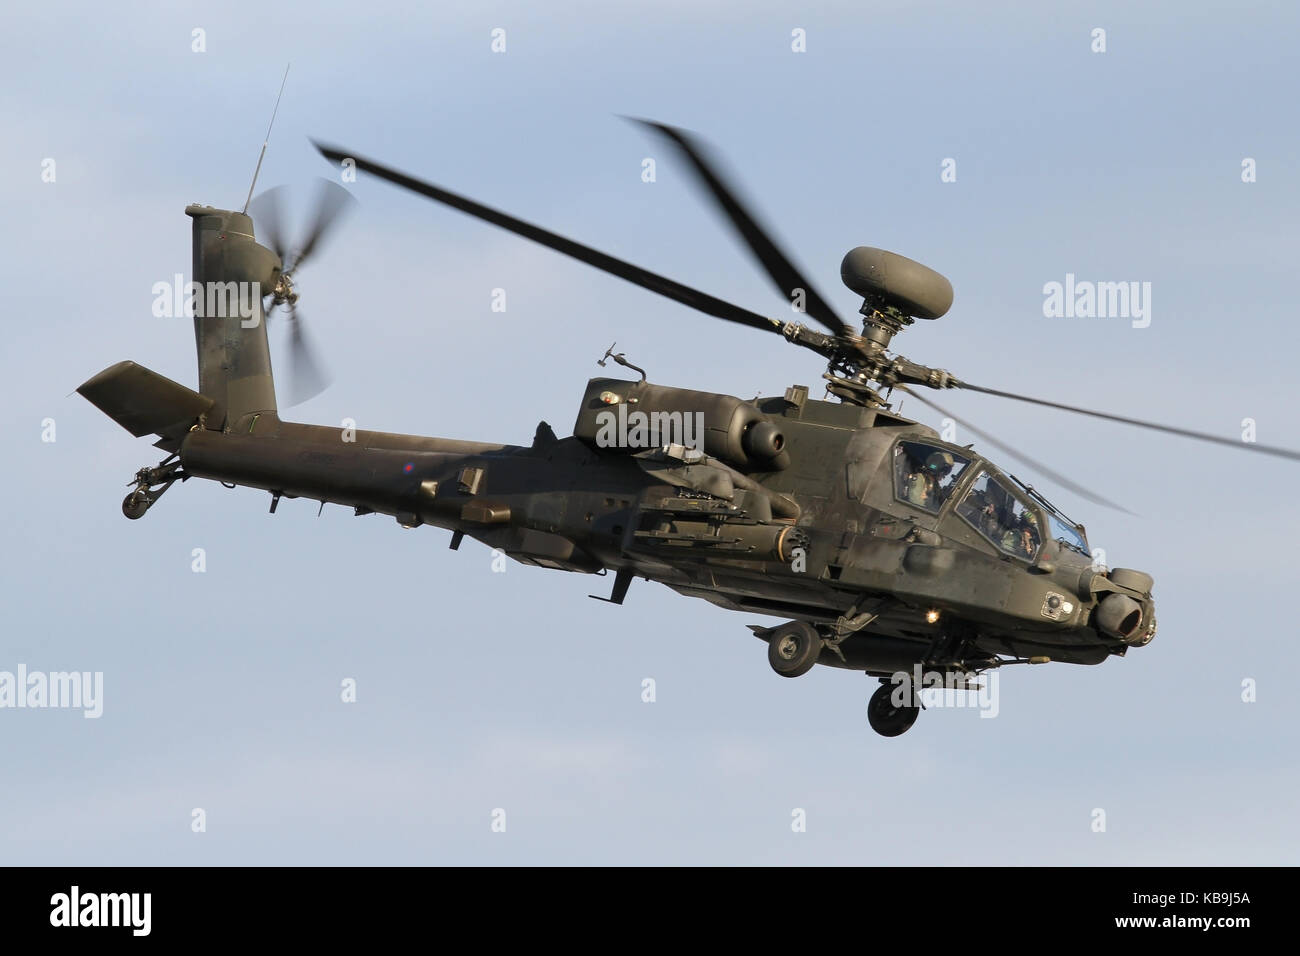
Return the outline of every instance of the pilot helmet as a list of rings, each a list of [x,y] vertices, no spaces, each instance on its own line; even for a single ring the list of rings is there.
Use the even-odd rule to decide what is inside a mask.
[[[951,454],[941,451],[937,451],[930,454],[925,461],[925,470],[929,473],[945,477],[953,468],[954,460]]]

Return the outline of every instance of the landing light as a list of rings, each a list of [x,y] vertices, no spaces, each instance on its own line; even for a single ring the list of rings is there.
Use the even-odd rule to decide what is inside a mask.
[[[926,612],[926,621],[931,624],[933,624],[937,622],[940,616],[940,612],[933,609]]]

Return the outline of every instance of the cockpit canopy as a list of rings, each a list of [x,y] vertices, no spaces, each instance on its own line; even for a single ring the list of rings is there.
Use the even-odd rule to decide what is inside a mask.
[[[894,447],[894,469],[896,493],[899,499],[936,515],[957,486],[971,459],[936,445],[920,441],[900,440]]]
[[[1035,559],[1042,542],[1042,520],[1037,510],[1011,490],[1010,483],[1004,478],[984,468],[956,507],[957,514],[1003,552],[1029,560]]]
[[[1085,534],[1037,494],[968,452],[921,440],[901,438],[893,448],[894,493],[899,501],[933,514],[946,513],[945,521],[961,520],[1001,551],[1030,562],[1036,558],[1044,540],[1055,540],[1082,553],[1089,554]],[[945,507],[951,499],[957,503],[951,507]]]

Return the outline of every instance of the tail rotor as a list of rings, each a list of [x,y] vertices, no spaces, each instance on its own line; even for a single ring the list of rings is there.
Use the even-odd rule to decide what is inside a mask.
[[[310,342],[297,306],[299,295],[295,283],[296,270],[315,255],[357,200],[339,183],[320,179],[312,225],[301,243],[291,248],[286,241],[287,231],[283,209],[288,187],[280,186],[266,191],[252,200],[251,214],[268,247],[281,259],[282,267],[266,307],[267,323],[277,306],[284,306],[289,327],[289,405],[301,404],[327,388],[330,380]]]

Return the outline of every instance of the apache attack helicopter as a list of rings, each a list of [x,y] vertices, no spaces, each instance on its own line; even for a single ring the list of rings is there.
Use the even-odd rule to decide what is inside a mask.
[[[765,317],[342,149],[316,144],[326,158],[475,216],[709,315],[777,335],[826,359],[826,401],[812,398],[806,385],[754,400],[648,383],[644,372],[611,348],[604,358],[640,374],[638,379],[591,378],[581,398],[572,437],[560,438],[542,421],[529,447],[365,431],[286,422],[278,414],[264,318],[277,306],[286,305],[292,327],[293,383],[311,392],[321,381],[303,333],[293,276],[352,200],[343,186],[327,183],[313,228],[295,256],[285,246],[276,190],[257,198],[253,210],[270,246],[258,244],[249,213],[191,205],[195,300],[208,306],[195,320],[199,376],[197,392],[130,361],[113,364],[77,390],[135,436],[156,435],[167,459],[138,471],[122,507],[128,518],[141,518],[173,483],[195,477],[270,491],[272,513],[282,497],[311,499],[393,516],[404,529],[427,525],[450,530],[452,550],[468,535],[528,565],[614,577],[609,601],[621,605],[636,576],[725,608],[787,619],[776,627],[752,626],[778,675],[795,678],[819,664],[863,672],[882,681],[867,706],[870,726],[885,737],[903,734],[918,717],[920,702],[899,675],[942,674],[944,686],[973,689],[977,674],[1012,663],[1096,664],[1150,642],[1157,631],[1150,574],[1095,565],[1084,528],[994,462],[891,409],[893,389],[913,395],[995,447],[1093,502],[1110,503],[951,415],[916,389],[967,389],[1290,458],[1300,454],[980,387],[888,352],[892,338],[916,320],[940,319],[952,305],[952,287],[939,273],[892,252],[859,246],[842,259],[841,278],[863,300],[861,332],[840,318],[740,202],[694,137],[672,128],[647,123],[674,144],[779,290],[817,326]],[[268,292],[240,311],[221,296],[240,283]]]

